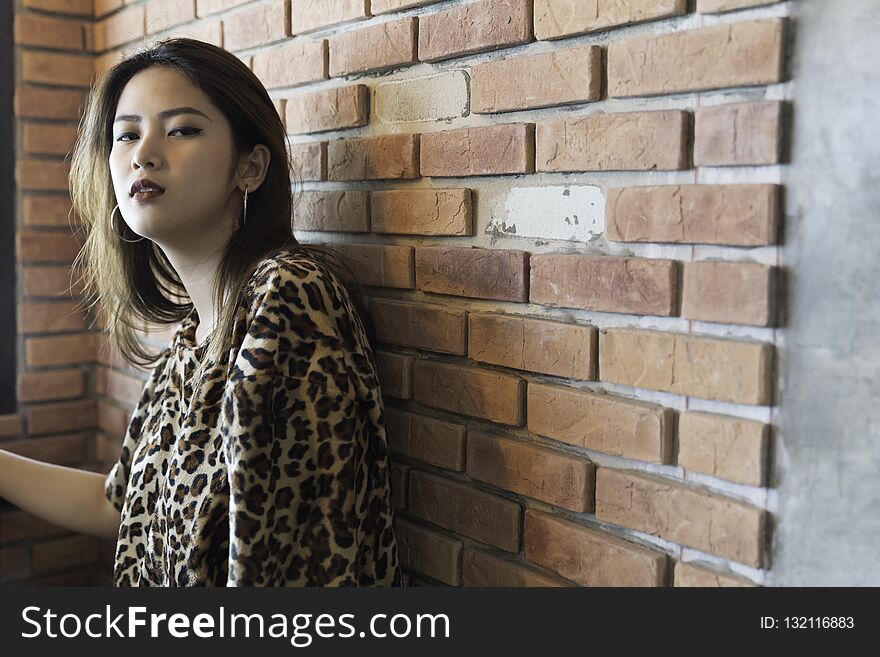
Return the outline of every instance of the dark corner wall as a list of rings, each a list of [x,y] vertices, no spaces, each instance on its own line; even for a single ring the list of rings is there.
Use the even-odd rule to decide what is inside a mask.
[[[15,350],[16,314],[8,310],[16,308],[14,236],[15,229],[14,216],[15,183],[13,166],[14,156],[14,130],[13,123],[14,65],[12,27],[13,23],[13,2],[1,2],[0,7],[0,184],[5,192],[0,192],[0,246],[0,306],[8,311],[0,314],[0,415],[16,412],[16,367]]]

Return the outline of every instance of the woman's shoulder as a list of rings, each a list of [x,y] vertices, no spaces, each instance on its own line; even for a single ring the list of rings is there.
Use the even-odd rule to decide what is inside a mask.
[[[250,309],[255,312],[260,307],[282,304],[295,307],[308,314],[316,314],[334,318],[341,314],[350,314],[354,308],[346,287],[337,276],[333,269],[323,258],[321,253],[307,248],[299,249],[294,247],[274,254],[261,260],[256,267],[247,286]]]

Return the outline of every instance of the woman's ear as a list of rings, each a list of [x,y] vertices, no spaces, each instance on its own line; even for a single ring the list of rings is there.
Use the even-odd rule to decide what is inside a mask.
[[[247,186],[249,192],[254,192],[259,188],[266,176],[271,158],[271,153],[268,147],[262,144],[257,144],[250,153],[244,155],[239,158],[239,164],[238,168],[241,187]]]

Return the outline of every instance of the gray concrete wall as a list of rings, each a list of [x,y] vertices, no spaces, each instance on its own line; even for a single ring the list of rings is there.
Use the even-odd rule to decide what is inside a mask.
[[[784,259],[789,269],[788,321],[781,350],[780,435],[776,451],[778,507],[769,585],[880,585],[880,313],[880,67],[877,62],[877,36],[880,32],[880,0],[804,0],[793,3],[796,20],[792,68],[794,84],[792,163],[787,173],[787,212]]]

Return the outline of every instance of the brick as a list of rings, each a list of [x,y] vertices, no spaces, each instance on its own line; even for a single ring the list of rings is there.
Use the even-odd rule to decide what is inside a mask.
[[[369,232],[369,199],[368,192],[352,190],[344,191],[299,191],[299,204],[294,215],[294,229],[310,231],[365,232]]]
[[[755,102],[728,104],[697,109],[695,115],[694,166],[720,166],[767,165],[780,163],[782,159],[782,134],[783,106],[780,101]]]
[[[594,381],[596,375],[597,353],[597,331],[594,327],[525,318],[517,316],[483,313],[470,313],[468,331],[468,355],[473,360],[506,367],[551,375]]]
[[[369,90],[366,85],[358,84],[302,94],[288,98],[286,105],[286,124],[288,133],[297,134],[361,127],[369,123]]]
[[[405,510],[406,506],[406,490],[409,466],[392,462],[390,463],[391,473],[391,490],[392,504],[395,510]]]
[[[761,422],[700,412],[687,412],[680,415],[678,429],[678,464],[686,470],[703,474],[750,486],[764,486],[767,476],[767,462],[769,446],[769,426]]]
[[[22,428],[21,416],[17,413],[12,414],[0,415],[0,437],[17,437],[23,433]]]
[[[27,439],[11,442],[4,442],[3,449],[33,459],[56,465],[79,466],[86,462],[87,453],[85,435],[81,434],[58,436],[37,437],[29,429]],[[95,425],[92,424],[89,429]]]
[[[534,172],[535,152],[535,133],[533,124],[507,124],[500,125],[423,133],[421,137],[421,175],[456,177],[486,175],[498,175]]]
[[[95,362],[97,357],[98,334],[93,333],[79,335],[37,338],[25,338],[26,367],[35,367],[61,365],[88,364]]]
[[[66,331],[85,330],[87,317],[81,308],[74,302],[27,302],[18,304],[18,330],[19,334],[46,333],[54,333]]]
[[[291,13],[292,29],[294,35],[342,23],[365,18],[370,15],[368,0],[291,0]]]
[[[99,428],[111,435],[121,435],[125,433],[128,422],[130,418],[130,409],[124,409],[113,403],[109,403],[104,400],[98,400],[98,419],[97,424]]]
[[[381,82],[375,86],[374,114],[379,123],[396,125],[402,123],[447,122],[466,116],[470,113],[469,77],[464,69],[453,69],[417,77]]]
[[[408,491],[408,511],[427,521],[473,539],[509,552],[519,552],[521,533],[521,510],[520,505],[507,499],[478,490],[467,485],[452,481],[442,477],[413,469],[409,474]]]
[[[16,182],[22,191],[68,191],[69,187],[68,179],[70,168],[69,161],[50,159],[41,160],[17,159],[16,164]]]
[[[195,0],[153,0],[145,5],[146,15],[146,30],[148,34],[160,33],[182,24],[196,19]]]
[[[70,228],[71,224],[78,224],[78,217],[71,212],[71,203],[68,195],[28,195],[21,198],[23,223],[27,226],[62,226]]]
[[[734,403],[768,405],[771,400],[771,375],[773,368],[773,346],[767,343],[745,342],[660,332],[619,329],[610,329],[599,334],[600,380],[618,384]]]
[[[774,4],[781,0],[697,0],[697,10],[701,13],[718,13],[741,9]]]
[[[547,53],[504,59],[477,65],[471,69],[471,111],[477,113],[500,112],[595,101],[600,98],[602,77],[601,48],[597,46],[588,46]]]
[[[613,241],[677,243],[701,243],[740,246],[757,246],[777,244],[780,220],[780,185],[677,185],[625,188],[608,190],[606,201],[606,238]]]
[[[36,9],[66,15],[92,17],[94,11],[93,0],[22,0],[21,7],[29,9]]]
[[[20,231],[17,235],[17,252],[21,261],[60,261],[72,263],[79,251],[81,246],[76,236],[68,232],[28,231]]]
[[[40,118],[78,121],[81,117],[86,95],[84,90],[57,89],[38,87],[26,84],[21,84],[16,86],[14,97],[15,115],[21,118]]]
[[[420,60],[431,62],[526,43],[532,41],[532,0],[480,0],[472,3],[420,17],[418,51]]]
[[[30,568],[30,562],[27,546],[14,546],[0,549],[0,581],[5,582],[23,578],[29,574]]]
[[[294,176],[301,181],[324,181],[327,177],[327,142],[311,142],[302,144],[291,144],[289,150]]]
[[[473,478],[503,489],[579,513],[593,512],[594,465],[586,459],[561,453],[548,449],[483,432],[470,431],[468,435],[467,452],[467,474]]]
[[[223,29],[222,20],[218,18],[217,19],[195,23],[190,23],[180,27],[174,28],[166,32],[161,32],[144,40],[148,43],[154,43],[160,40],[166,36],[181,37],[187,37],[207,42],[219,47],[223,47]],[[251,68],[251,56],[239,56],[242,62]]]
[[[527,252],[511,250],[437,246],[439,247],[416,247],[416,285],[419,290],[441,294],[507,301],[526,301],[528,297],[526,268],[527,264]]]
[[[461,424],[443,421],[425,416],[389,408],[386,411],[386,422],[389,444],[392,452],[439,467],[455,471],[463,471],[465,467],[465,445],[466,427]]]
[[[728,576],[682,562],[676,562],[674,572],[674,587],[756,587],[754,583],[732,576]]]
[[[334,243],[333,246],[346,260],[362,285],[404,289],[413,289],[415,285],[414,266],[414,248],[406,245],[357,244],[349,243]]]
[[[92,565],[97,559],[97,539],[91,536],[77,535],[36,544],[32,548],[32,567],[35,574],[59,570],[77,565]]]
[[[27,154],[65,155],[72,149],[77,133],[76,126],[23,123],[22,128],[22,143],[23,151]]]
[[[565,581],[544,575],[524,566],[485,551],[465,547],[463,558],[463,586],[468,587],[565,587],[570,586]]]
[[[29,435],[38,435],[64,432],[81,429],[91,429],[97,425],[97,405],[94,399],[71,401],[36,405],[27,409],[25,416]]]
[[[377,371],[383,395],[403,399],[412,399],[412,370],[414,360],[413,356],[381,351],[376,351],[375,359]]]
[[[328,144],[328,179],[333,181],[392,179],[409,179],[419,177],[419,134],[395,134],[369,138],[332,141]]]
[[[297,86],[329,78],[329,61],[327,39],[317,39],[315,40],[297,40],[267,52],[261,52],[254,55],[252,70],[268,89],[279,87]]]
[[[439,2],[441,0],[372,0],[370,9],[372,14],[375,15],[432,4]]]
[[[122,7],[124,3],[124,0],[94,0],[94,14],[97,19]]]
[[[66,529],[20,510],[8,510],[0,513],[0,543],[5,544],[23,541],[34,541],[67,533]]]
[[[761,326],[769,326],[775,323],[775,311],[774,302],[776,297],[775,268],[756,263],[709,261],[685,262],[684,271],[681,316],[693,320]]]
[[[688,135],[688,113],[676,110],[615,113],[597,113],[585,117],[538,122],[536,130],[536,149],[535,166],[538,171],[676,170],[689,168]]]
[[[106,19],[98,20],[94,25],[94,42],[93,49],[97,52],[102,52],[114,49],[127,43],[141,39],[146,35],[145,5],[134,5],[113,14]]]
[[[556,440],[579,447],[632,459],[663,464],[672,462],[673,436],[673,410],[658,405],[569,387],[548,385],[530,382],[528,386],[527,414],[529,431]]]
[[[439,532],[433,531],[398,517],[395,521],[395,526],[398,542],[400,561],[404,567],[418,572],[452,586],[458,586],[461,582],[461,564],[462,542]]]
[[[232,19],[223,20],[224,49],[231,51],[242,50],[279,41],[291,36],[290,25],[290,7],[286,0],[276,1],[236,13]]]
[[[557,517],[530,509],[526,511],[524,536],[525,556],[528,560],[545,567],[568,579],[585,586],[597,587],[606,586],[655,587],[665,585],[669,564],[666,555]]]
[[[371,230],[375,233],[427,235],[473,235],[473,211],[472,194],[470,189],[432,188],[430,189],[378,191],[371,192]]]
[[[458,355],[464,355],[466,351],[466,311],[435,304],[415,303],[376,298],[371,300],[371,311],[377,339],[382,342],[408,347]]]
[[[783,81],[784,19],[773,19],[732,23],[663,35],[652,35],[615,42],[609,45],[607,58],[608,76],[608,96],[613,97],[642,96],[721,88],[770,84]]]
[[[417,360],[414,365],[414,394],[416,401],[424,405],[460,414],[484,419],[506,425],[521,426],[524,421],[524,407],[525,381],[514,376],[473,367],[433,361]]]
[[[78,283],[79,272],[68,267],[30,266],[24,266],[22,270],[23,276],[23,287],[24,295],[28,297],[76,298],[82,295],[83,291],[81,282]]]
[[[417,42],[418,20],[415,16],[397,21],[384,23],[332,36],[329,40],[329,72],[331,77],[339,77],[359,73],[403,66],[417,62]]]
[[[676,262],[671,260],[616,256],[591,256],[576,254],[537,254],[530,257],[530,302],[543,305],[642,315],[674,316],[677,310]]]
[[[534,25],[535,37],[541,40],[558,38],[603,30],[614,27],[671,17],[683,14],[687,11],[687,0],[681,0],[603,0],[534,0]]]
[[[202,17],[232,8],[249,2],[251,0],[197,0],[197,16]]]
[[[83,50],[85,45],[85,23],[35,14],[15,12],[14,19],[14,34],[13,38],[16,46],[32,46],[66,50]]]
[[[627,527],[721,557],[756,567],[763,566],[763,544],[767,514],[761,509],[728,498],[694,489],[650,475],[607,468],[599,468],[596,477],[596,515],[599,520]]]

